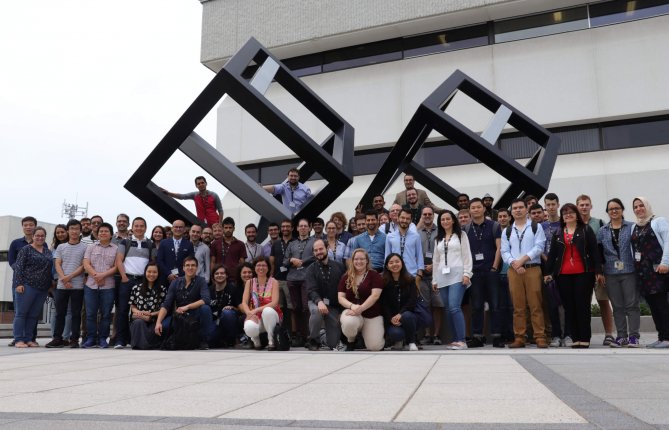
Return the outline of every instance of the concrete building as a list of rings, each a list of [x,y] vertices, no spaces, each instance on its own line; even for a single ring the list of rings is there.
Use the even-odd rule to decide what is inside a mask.
[[[552,1],[508,0],[408,1],[403,0],[329,1],[295,0],[268,3],[258,0],[201,0],[203,11],[201,62],[215,73],[252,35],[294,70],[321,97],[355,127],[355,182],[324,214],[340,209],[349,215],[421,101],[458,68],[536,121],[559,135],[563,142],[550,187],[565,203],[583,192],[593,197],[593,215],[606,219],[604,208],[607,198],[620,197],[627,206],[626,217],[632,219],[631,200],[636,195],[648,196],[657,214],[669,215],[669,200],[665,199],[664,185],[669,182],[669,58],[665,55],[669,41],[669,0],[615,1],[556,0]],[[293,153],[229,98],[218,106],[217,148],[256,180],[268,185],[283,180],[289,167],[300,163]],[[434,132],[429,145],[415,158],[455,188],[476,197],[488,193],[498,198],[508,183],[504,179]],[[325,138],[325,128],[281,87],[274,83],[265,95],[316,141]],[[493,114],[458,94],[448,111],[474,131],[483,132]],[[508,127],[496,145],[522,163],[533,151],[533,144]],[[240,225],[255,220],[254,215],[239,199],[229,194],[223,201],[225,213],[238,219]],[[385,196],[388,203],[403,186],[400,179]],[[312,189],[319,189],[318,181],[311,182]]]

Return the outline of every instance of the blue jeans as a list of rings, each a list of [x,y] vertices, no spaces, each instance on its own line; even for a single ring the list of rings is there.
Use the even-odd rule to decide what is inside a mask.
[[[200,336],[203,341],[207,342],[212,339],[215,334],[216,327],[213,321],[212,313],[211,309],[209,305],[202,305],[194,311],[198,316],[200,323]],[[163,333],[166,333],[171,323],[171,315],[162,320]]]
[[[24,293],[15,292],[15,315],[13,325],[14,338],[16,342],[28,342],[33,341],[38,318],[43,308],[47,295],[47,290],[40,290],[24,284]]]
[[[466,290],[463,284],[460,282],[444,287],[438,289],[445,309],[448,309],[448,319],[449,323],[452,328],[454,337],[453,342],[465,342],[465,326],[464,315],[461,307],[464,294]]]
[[[135,282],[131,280],[128,282],[121,282],[118,289],[115,299],[116,309],[114,321],[116,332],[116,344],[120,344],[125,345],[130,343],[129,318],[130,306],[129,302],[131,290],[135,283]]]
[[[84,299],[86,310],[86,328],[88,340],[92,340],[98,342],[101,340],[106,340],[109,336],[111,321],[111,313],[114,302],[115,293],[114,289],[92,289],[85,285],[84,290]],[[99,325],[97,319],[98,312],[102,313]]]
[[[497,272],[487,271],[489,272],[476,272],[471,279],[471,297],[470,301],[472,316],[472,321],[471,328],[473,336],[483,337],[485,311],[484,310],[484,305],[487,300],[491,317],[490,330],[492,337],[501,335],[500,324],[499,299],[500,294],[499,275]]]
[[[396,326],[390,323],[387,327],[387,333],[392,342],[398,342],[404,340],[406,344],[415,343],[416,338],[417,322],[415,314],[410,311],[406,311],[401,314],[400,326]]]
[[[222,310],[220,314],[218,326],[215,329],[215,339],[209,339],[222,343],[234,342],[239,332],[239,313],[234,310]]]

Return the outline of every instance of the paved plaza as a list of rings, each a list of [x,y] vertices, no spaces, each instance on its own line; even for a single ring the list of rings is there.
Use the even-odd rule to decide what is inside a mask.
[[[5,341],[0,348],[0,429],[196,429],[233,428],[237,429],[302,428],[453,429],[638,429],[669,428],[669,352],[645,349],[612,349],[599,346],[588,350],[555,349],[539,350],[533,347],[513,351],[488,348],[464,351],[448,351],[431,346],[420,352],[309,352],[304,349],[283,352],[224,350],[176,352],[117,350],[49,350],[38,348],[21,350],[7,347]]]

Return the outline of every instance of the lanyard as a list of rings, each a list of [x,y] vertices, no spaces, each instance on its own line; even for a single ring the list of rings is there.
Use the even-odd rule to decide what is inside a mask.
[[[482,237],[485,229],[485,221],[481,224],[481,228],[480,235],[475,223],[472,220],[472,228],[474,231],[475,236],[479,242],[482,241]]]
[[[574,263],[574,250],[573,239],[576,231],[574,230],[570,236],[567,228],[565,228],[564,233],[565,241],[569,244],[570,252],[570,262],[573,267]]]
[[[254,251],[252,254],[248,244],[249,243],[245,244],[248,254],[250,254],[252,260],[255,259],[258,251],[258,244],[256,243],[254,247]]]
[[[650,225],[650,219],[649,221],[643,228],[639,228],[638,224],[636,225],[635,226],[633,235],[637,237],[637,241],[638,241],[644,236],[647,234],[647,231]],[[638,252],[635,243],[635,241],[632,241],[632,246],[635,253]]]
[[[308,238],[303,240],[302,239],[298,239],[299,242],[298,247],[299,255],[299,259],[302,260],[303,258],[303,254],[306,247],[306,244],[308,240]]]
[[[432,251],[432,240],[430,240],[431,238],[432,230],[430,230],[424,229],[423,232],[425,233],[427,241],[427,252],[431,253]]]
[[[524,237],[527,230],[528,225],[526,224],[524,229],[521,235],[515,225],[514,224],[514,228],[517,238],[518,238],[518,242],[519,256],[521,255],[521,245]]]
[[[618,260],[619,262],[621,258],[620,255],[620,234],[622,233],[622,229],[625,225],[623,223],[620,228],[618,230],[618,234],[617,236],[614,232],[614,228],[612,227],[611,223],[609,223],[609,227],[611,236],[612,244],[617,254]]]
[[[406,237],[408,235],[402,235],[400,234],[400,255],[403,259],[403,255],[405,247]]]
[[[452,232],[448,237],[444,237],[443,243],[444,249],[444,265],[446,266],[448,265],[447,258],[449,245],[447,244],[449,243],[452,236]]]

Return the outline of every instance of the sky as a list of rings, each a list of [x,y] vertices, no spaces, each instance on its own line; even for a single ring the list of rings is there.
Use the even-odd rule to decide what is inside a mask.
[[[149,227],[168,223],[122,187],[125,183],[215,74],[200,63],[200,46],[202,5],[196,0],[119,0],[112,2],[69,0],[33,0],[0,2],[0,145],[4,159],[0,171],[3,195],[0,201],[0,215],[33,216],[42,222],[61,223],[68,221],[61,213],[64,201],[88,207],[88,215],[100,214],[113,224],[116,214],[122,212],[147,218]],[[202,172],[194,163],[178,152],[153,180],[170,191],[183,192],[194,191],[193,178]],[[215,144],[215,109],[195,130],[210,143]],[[222,197],[225,190],[213,188]],[[190,209],[193,202],[184,202]]]

